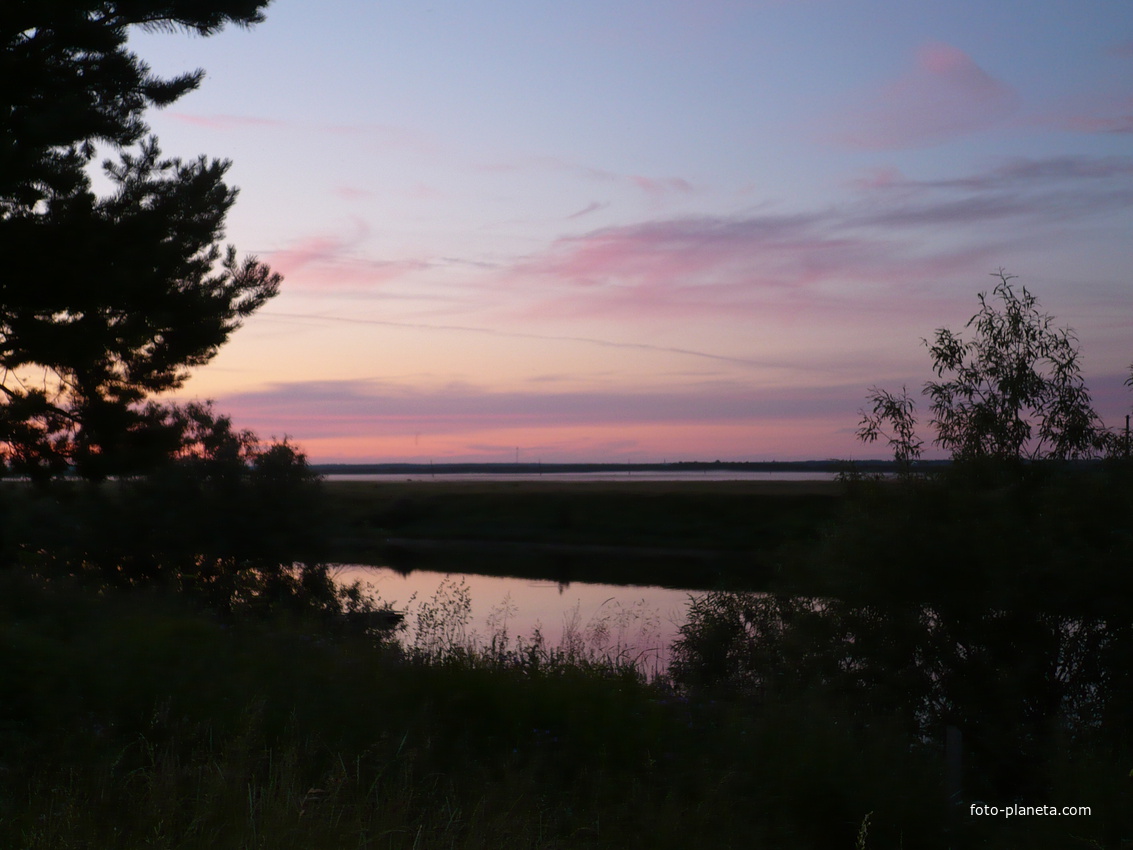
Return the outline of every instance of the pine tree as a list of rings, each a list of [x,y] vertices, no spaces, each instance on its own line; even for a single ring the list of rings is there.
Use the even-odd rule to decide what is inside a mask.
[[[142,118],[147,106],[165,106],[201,84],[201,70],[162,80],[125,47],[130,28],[186,30],[209,36],[229,24],[247,26],[261,21],[264,0],[11,0],[0,9],[0,452],[12,470],[43,479],[71,467],[90,479],[137,471],[176,451],[176,433],[163,424],[169,417],[145,398],[181,386],[191,369],[209,361],[240,322],[278,292],[280,277],[254,258],[238,259],[234,247],[221,248],[225,217],[237,194],[223,180],[230,163],[201,157],[191,161],[163,157]],[[102,163],[114,191],[100,198],[93,190],[90,171],[98,142],[116,148],[119,159]]]

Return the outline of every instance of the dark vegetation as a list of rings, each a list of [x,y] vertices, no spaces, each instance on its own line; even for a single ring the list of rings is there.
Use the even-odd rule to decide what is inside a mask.
[[[103,575],[51,550],[15,546],[19,566],[0,573],[0,845],[18,847],[646,847],[852,847],[868,814],[867,847],[1067,847],[1077,838],[1115,847],[1130,834],[1130,672],[1133,668],[1128,553],[1133,534],[1130,472],[1119,464],[1083,473],[1051,473],[1014,484],[964,481],[854,481],[816,537],[780,549],[772,596],[736,590],[711,592],[693,606],[669,679],[646,683],[634,669],[537,643],[422,652],[406,634],[351,622],[317,581],[275,595],[251,587],[224,608],[186,583]],[[1090,818],[975,819],[947,804],[954,789],[963,801],[1092,806]],[[962,777],[957,790],[948,784],[943,743],[951,726],[961,735]],[[170,576],[195,567],[170,560]],[[5,490],[12,511],[23,499]]]
[[[632,482],[578,483],[526,482],[446,482],[442,479],[417,483],[333,482],[325,485],[335,559],[387,564],[404,569],[461,561],[463,571],[522,576],[535,574],[561,581],[593,581],[708,589],[765,587],[775,572],[779,550],[814,539],[822,522],[834,513],[841,488],[833,482]]]
[[[291,443],[263,443],[205,405],[177,407],[153,400],[203,363],[280,282],[266,267],[219,248],[224,215],[233,200],[221,162],[162,160],[140,117],[147,106],[168,104],[200,82],[200,72],[161,81],[123,47],[132,25],[209,32],[259,21],[264,1],[15,3],[0,10],[0,367],[0,448],[7,469],[27,477],[0,488],[0,846],[17,848],[842,847],[1120,847],[1129,845],[1133,642],[1129,569],[1133,537],[1133,481],[1127,441],[1098,422],[1077,368],[1077,344],[1002,274],[992,300],[981,298],[971,342],[943,329],[929,346],[937,379],[926,384],[936,441],[956,461],[945,474],[922,476],[914,399],[875,389],[860,435],[889,441],[901,474],[891,481],[850,473],[839,498],[800,490],[780,497],[738,487],[554,489],[324,489]],[[412,642],[381,604],[332,583],[325,564],[336,548],[388,538],[601,548],[656,576],[656,548],[729,553],[690,612],[669,675],[649,682],[622,658],[598,658],[532,637],[472,647],[459,643],[460,598],[437,599]],[[974,802],[1092,806],[1089,817],[972,819],[965,807]],[[87,171],[97,142],[119,148],[111,197],[96,197]]]
[[[223,182],[230,163],[201,157],[191,161],[164,157],[142,118],[147,106],[165,107],[201,84],[203,70],[163,80],[125,46],[130,28],[185,30],[206,36],[227,26],[257,23],[268,0],[170,0],[49,2],[11,0],[0,11],[0,370],[0,445],[5,466],[36,481],[46,481],[71,468],[90,481],[145,472],[180,452],[183,412],[152,397],[181,386],[192,368],[206,364],[242,321],[277,293],[281,278],[254,258],[239,259],[233,246],[222,247],[225,219],[237,192]],[[113,191],[99,197],[89,172],[99,144],[109,145],[119,156],[102,164]]]

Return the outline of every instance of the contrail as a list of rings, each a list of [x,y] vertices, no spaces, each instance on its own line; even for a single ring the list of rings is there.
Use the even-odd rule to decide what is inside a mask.
[[[643,343],[623,342],[587,337],[540,334],[470,326],[418,323],[399,321],[294,313],[259,313],[261,317],[362,324],[438,331],[454,331],[533,340],[578,342],[612,348],[631,349],[671,353],[758,368],[796,368],[792,365],[717,354],[684,348],[654,345]]]

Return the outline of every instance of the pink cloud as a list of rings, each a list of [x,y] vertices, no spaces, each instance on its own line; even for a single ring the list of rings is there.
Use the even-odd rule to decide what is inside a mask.
[[[888,189],[905,185],[908,181],[898,169],[889,166],[870,169],[854,180],[850,184],[853,188],[865,190]]]
[[[556,392],[543,390],[505,392],[458,382],[429,390],[376,381],[330,381],[278,383],[262,390],[226,395],[221,399],[224,409],[238,412],[251,423],[270,422],[287,433],[316,437],[345,436],[379,428],[401,431],[459,432],[483,428],[515,427],[519,422],[536,428],[557,425],[625,425],[635,423],[743,422],[829,416],[861,405],[862,390],[858,384],[760,389],[740,384],[674,387],[661,391],[637,390]]]
[[[761,217],[742,219],[685,219],[606,229],[558,240],[549,250],[513,268],[508,277],[530,289],[533,282],[541,283],[541,298],[527,307],[525,315],[541,317],[721,316],[764,313],[772,304],[778,310],[805,303],[810,311],[822,310],[824,289],[862,282],[872,287],[942,274],[988,261],[983,247],[936,253],[919,249],[913,241],[854,233],[845,224],[826,217]]]
[[[414,184],[409,193],[409,197],[415,200],[430,200],[444,197],[444,193],[438,189],[423,182],[419,181]]]
[[[638,175],[630,175],[627,180],[633,185],[644,193],[654,205],[660,204],[673,194],[689,194],[693,192],[693,187],[689,182],[681,178],[654,178]]]
[[[355,137],[362,141],[371,143],[381,150],[398,150],[427,155],[437,154],[438,148],[436,142],[425,134],[413,129],[392,125],[373,123],[364,124],[348,124],[320,125],[317,130],[339,136]]]
[[[333,189],[334,194],[347,200],[366,200],[375,196],[372,191],[349,186],[338,186]]]
[[[412,259],[400,260],[390,260],[355,258],[332,259],[330,254],[306,271],[288,278],[288,285],[316,289],[337,288],[341,289],[349,287],[361,290],[373,289],[411,274],[428,269],[432,265],[429,261]],[[413,300],[422,300],[423,296],[415,296]]]
[[[507,392],[460,383],[425,390],[375,381],[315,381],[276,384],[259,391],[230,394],[216,399],[241,427],[249,427],[263,436],[285,433],[296,439],[315,461],[464,459],[469,460],[511,460],[518,445],[524,460],[560,461],[634,458],[648,460],[773,458],[843,456],[859,451],[849,426],[863,401],[864,389],[856,383],[767,389],[740,383],[706,386],[694,383],[654,390],[556,392],[543,389]]]
[[[1011,253],[1064,229],[1068,222],[1083,222],[1133,209],[1133,157],[1063,157],[1011,159],[976,173],[945,180],[917,181],[892,168],[870,172],[853,184],[857,195],[841,206],[807,214],[685,218],[645,222],[563,237],[501,273],[503,284],[525,293],[524,317],[660,317],[750,315],[804,304],[810,312],[841,309],[852,291],[882,294],[916,281],[932,281],[981,274],[1008,261]]]
[[[267,258],[271,266],[288,278],[289,285],[310,286],[322,288],[348,285],[368,287],[380,285],[407,274],[429,267],[430,262],[415,259],[389,260],[365,258],[357,253],[369,231],[364,222],[356,221],[354,233],[349,236],[320,234],[301,238],[287,248],[273,252]]]
[[[880,150],[924,147],[938,144],[951,138],[991,128],[999,124],[1018,109],[1019,97],[1013,89],[992,77],[975,63],[966,53],[951,45],[931,43],[920,47],[914,65],[899,78],[839,120],[842,130],[838,134],[840,141],[853,147]]]

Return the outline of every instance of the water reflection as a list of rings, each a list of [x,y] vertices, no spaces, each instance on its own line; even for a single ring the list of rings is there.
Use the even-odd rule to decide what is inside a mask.
[[[631,470],[627,471],[579,472],[536,472],[446,473],[438,474],[426,471],[402,473],[333,473],[323,476],[326,481],[338,481],[404,483],[429,481],[453,483],[466,482],[636,482],[775,481],[835,481],[839,474],[835,472],[773,471],[702,470],[693,472]]]
[[[1118,803],[1133,757],[1126,728],[1133,713],[1133,621],[1124,606],[1107,599],[1097,607],[991,606],[960,597],[927,601],[870,600],[747,592],[695,592],[669,588],[555,581],[419,570],[405,573],[389,568],[348,566],[338,569],[337,581],[369,583],[379,597],[409,614],[404,640],[431,653],[446,641],[485,648],[501,636],[513,646],[540,632],[548,646],[585,656],[632,660],[648,675],[667,675],[688,694],[735,698],[758,710],[786,707],[789,711],[826,717],[853,729],[886,728],[901,736],[910,748],[937,754],[953,800],[1067,804]],[[446,609],[461,592],[467,594],[469,618],[456,632],[437,631]],[[1082,787],[1089,787],[1096,800],[1079,800]]]
[[[422,606],[453,594],[455,588],[463,586],[467,591],[470,611],[465,631],[468,641],[485,645],[502,633],[513,643],[518,639],[529,640],[537,629],[550,647],[578,646],[581,640],[595,655],[637,659],[644,673],[662,672],[668,665],[671,646],[684,622],[692,590],[657,587],[559,581],[426,570],[400,571],[390,567],[343,565],[334,570],[334,579],[343,585],[357,581],[369,586],[377,597],[406,613],[406,637],[411,641],[417,632]]]

